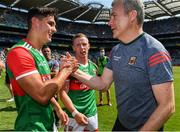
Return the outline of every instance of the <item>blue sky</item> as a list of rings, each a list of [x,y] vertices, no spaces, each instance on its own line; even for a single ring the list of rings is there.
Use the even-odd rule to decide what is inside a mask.
[[[80,2],[85,3],[93,2],[97,2],[102,4],[106,7],[110,8],[111,6],[111,4],[113,0],[80,0]],[[143,1],[147,1],[149,0],[145,0]]]
[[[102,4],[106,7],[110,8],[111,6],[112,0],[80,0],[80,2],[85,3],[93,2],[97,2]]]

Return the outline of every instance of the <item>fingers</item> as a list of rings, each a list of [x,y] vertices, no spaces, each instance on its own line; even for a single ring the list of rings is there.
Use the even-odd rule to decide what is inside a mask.
[[[60,117],[61,125],[64,126],[68,124],[69,120],[69,118],[67,114],[63,111],[62,111],[60,115]]]
[[[66,56],[68,59],[72,57],[69,52],[66,52]]]
[[[74,117],[76,121],[79,125],[87,125],[88,123],[88,118],[84,115],[81,113],[79,113]]]
[[[62,126],[64,126],[68,124],[69,120],[69,119],[68,115],[64,112],[63,117],[63,121],[61,123]]]
[[[66,56],[62,56],[61,59],[61,65],[60,69],[64,68],[66,68],[64,67],[69,68],[70,71],[75,72],[78,68],[78,63],[76,62],[78,62],[76,58],[73,56],[71,56],[67,51]]]
[[[83,118],[83,124],[86,125],[88,124],[88,119],[85,115]]]

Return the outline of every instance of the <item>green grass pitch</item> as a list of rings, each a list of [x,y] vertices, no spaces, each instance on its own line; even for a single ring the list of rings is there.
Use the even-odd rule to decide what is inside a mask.
[[[14,126],[14,122],[17,115],[14,102],[6,102],[6,100],[10,98],[10,94],[8,90],[4,84],[4,71],[0,79],[0,131],[12,131]],[[98,108],[98,113],[99,127],[99,131],[111,131],[113,125],[116,118],[117,113],[116,108],[116,104],[114,91],[114,87],[112,84],[111,89],[111,98],[112,106],[110,107],[106,105],[99,107]],[[168,121],[165,125],[165,131],[180,131],[180,95],[180,67],[175,67],[173,68],[174,74],[174,79],[175,91],[176,107],[176,111],[174,114]],[[106,98],[104,93],[103,96],[104,103],[106,103]],[[98,102],[98,92],[96,93],[97,97],[97,104]],[[61,127],[60,131],[63,130]]]

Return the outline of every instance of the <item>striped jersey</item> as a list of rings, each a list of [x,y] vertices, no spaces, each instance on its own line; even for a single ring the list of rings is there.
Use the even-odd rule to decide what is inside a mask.
[[[22,131],[52,131],[53,129],[53,125],[54,119],[52,109],[50,102],[46,105],[42,105],[37,102],[22,89],[19,85],[17,81],[18,80],[24,77],[35,73],[39,73],[40,74],[43,81],[49,80],[50,78],[50,70],[47,62],[45,58],[42,54],[42,53],[35,49],[24,39],[12,47],[7,56],[7,71],[10,78],[10,81],[12,85],[18,115],[15,122],[15,130]]]
[[[71,99],[75,107],[78,111],[82,113],[88,117],[94,116],[97,112],[96,101],[95,94],[95,90],[90,89],[89,87],[78,80],[72,77],[70,79],[70,83],[68,95]],[[97,68],[97,67],[93,62],[89,60],[87,65],[79,65],[79,69],[84,72],[90,75],[95,76],[96,76]],[[70,112],[68,110],[67,113],[71,118],[73,118]]]

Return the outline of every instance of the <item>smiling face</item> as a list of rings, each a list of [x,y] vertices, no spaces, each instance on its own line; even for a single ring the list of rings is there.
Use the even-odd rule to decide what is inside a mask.
[[[35,30],[37,31],[37,35],[39,35],[39,41],[41,41],[41,43],[45,44],[52,41],[52,36],[56,31],[56,23],[54,19],[54,16],[47,16],[47,17],[40,19],[36,18],[34,18],[38,20],[35,20],[36,22]]]
[[[88,54],[90,47],[88,39],[85,37],[79,37],[75,38],[73,42],[73,46],[72,47],[75,53],[76,58],[79,59],[87,59],[88,58]]]

